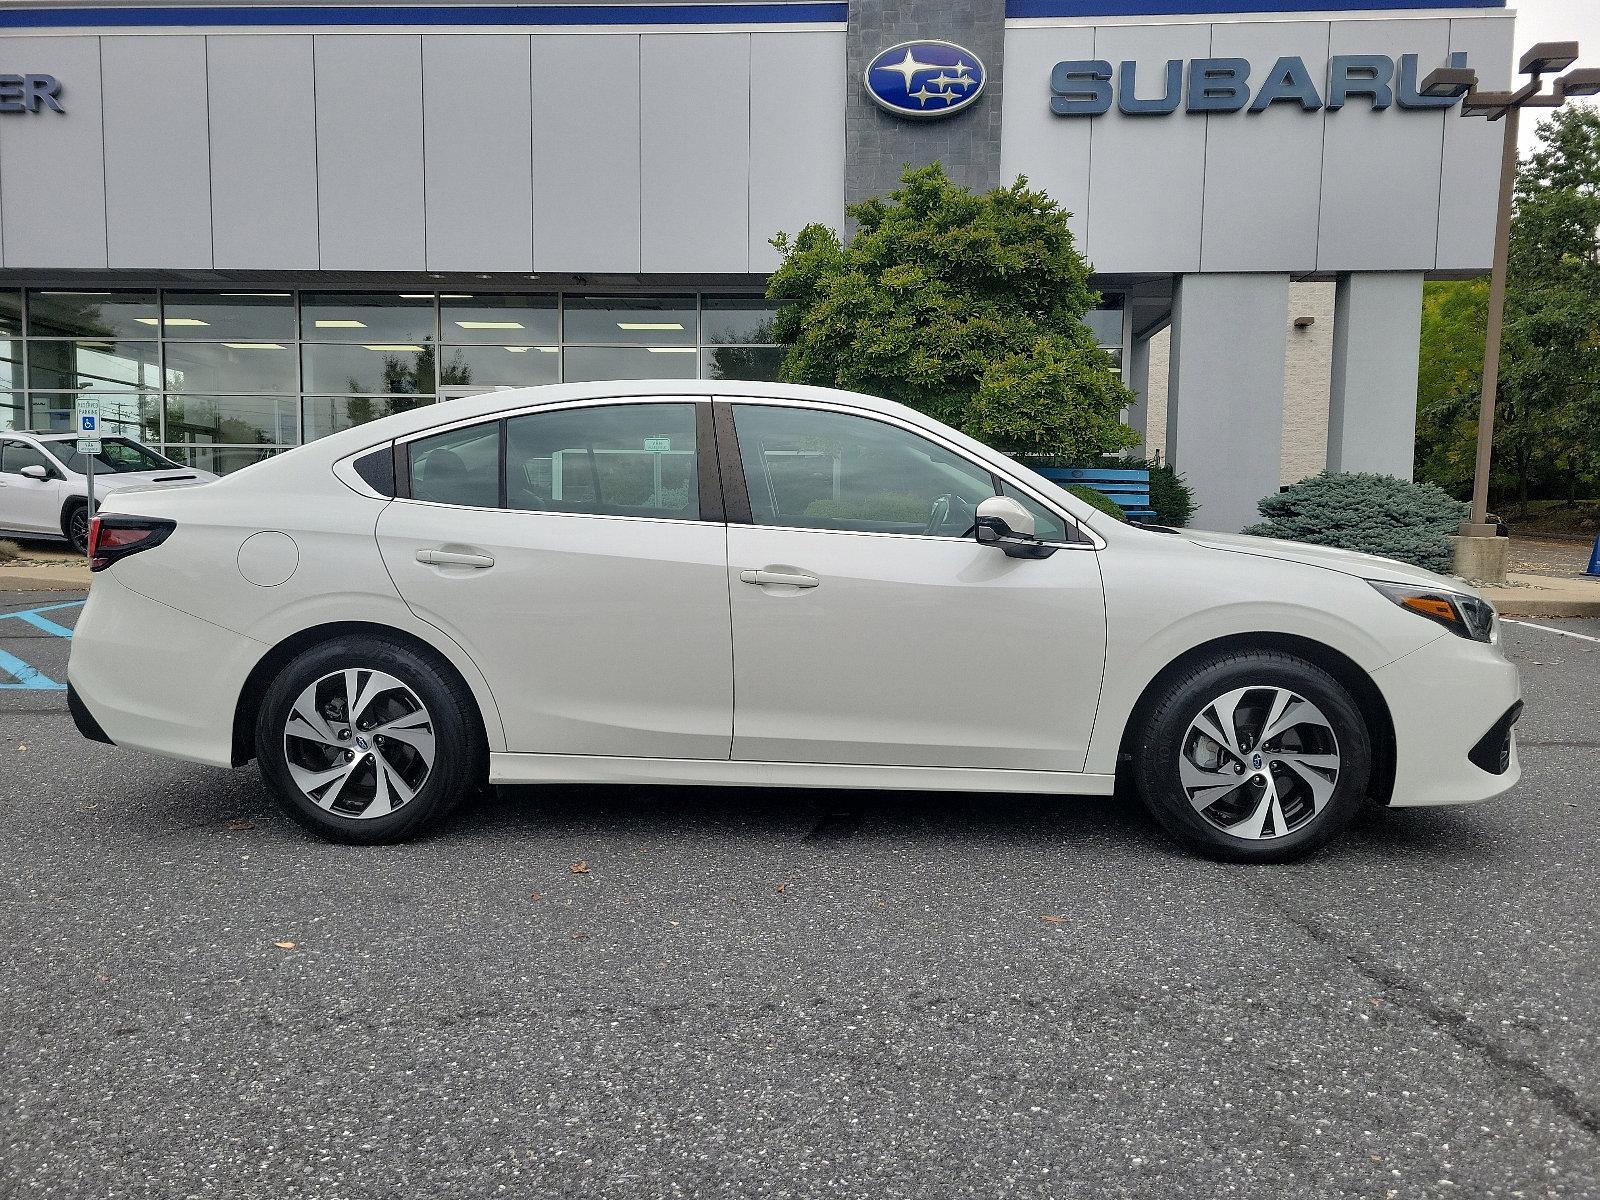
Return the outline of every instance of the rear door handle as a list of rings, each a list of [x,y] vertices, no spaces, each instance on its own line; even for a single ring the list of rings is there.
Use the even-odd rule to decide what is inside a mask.
[[[418,562],[438,566],[461,566],[477,568],[488,568],[493,566],[495,562],[494,558],[485,554],[448,551],[435,549],[423,549],[417,551],[415,557]]]
[[[781,585],[802,588],[810,588],[818,586],[820,581],[814,576],[808,574],[765,570],[742,570],[739,577],[742,582],[758,585]]]

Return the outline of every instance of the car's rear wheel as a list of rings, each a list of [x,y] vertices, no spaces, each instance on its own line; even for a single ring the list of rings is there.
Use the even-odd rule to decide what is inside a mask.
[[[482,778],[482,750],[470,712],[475,702],[461,681],[426,657],[396,643],[372,636],[315,645],[289,662],[270,685],[258,713],[255,744],[262,772],[284,809],[307,828],[331,839],[365,844],[405,839],[446,814]]]
[[[66,513],[63,523],[63,532],[73,549],[80,554],[87,555],[88,549],[90,518],[86,502],[81,501],[71,504]]]
[[[1308,661],[1280,652],[1243,651],[1223,654],[1194,665],[1166,682],[1130,744],[1133,772],[1143,800],[1168,832],[1204,854],[1232,861],[1278,862],[1298,857],[1324,844],[1348,823],[1364,804],[1371,772],[1372,750],[1366,723],[1348,691],[1330,674]]]

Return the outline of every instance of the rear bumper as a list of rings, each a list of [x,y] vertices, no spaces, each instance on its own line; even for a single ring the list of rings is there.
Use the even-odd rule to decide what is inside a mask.
[[[1395,728],[1396,768],[1391,807],[1470,803],[1498,796],[1516,785],[1521,774],[1513,726],[1521,711],[1520,681],[1516,667],[1504,658],[1497,646],[1445,634],[1372,675],[1386,699]]]
[[[248,671],[267,649],[259,643],[154,601],[119,582],[114,569],[99,573],[75,628],[68,671],[70,706],[84,736],[163,755],[222,767],[232,766],[232,727],[237,700]]]
[[[69,681],[67,692],[68,710],[80,735],[89,740],[110,744],[115,744],[97,722]]]

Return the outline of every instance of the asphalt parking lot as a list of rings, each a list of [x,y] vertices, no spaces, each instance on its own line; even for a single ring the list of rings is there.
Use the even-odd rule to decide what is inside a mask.
[[[1295,867],[1241,868],[1191,859],[1169,847],[1138,808],[1118,800],[607,788],[518,789],[464,808],[439,835],[412,845],[364,850],[315,842],[274,811],[257,777],[152,759],[77,739],[60,693],[74,606],[0,619],[0,685],[18,659],[40,674],[0,692],[0,937],[0,1195],[25,1197],[752,1196],[1592,1196],[1600,1194],[1600,695],[1600,642],[1508,625],[1504,641],[1525,672],[1524,784],[1509,796],[1468,810],[1376,811],[1331,851]],[[6,596],[0,614],[70,603],[75,596]],[[1600,638],[1600,621],[1542,623]]]

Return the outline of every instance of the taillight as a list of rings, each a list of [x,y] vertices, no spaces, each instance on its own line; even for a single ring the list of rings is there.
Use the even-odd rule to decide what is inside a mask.
[[[102,571],[119,560],[155,547],[162,543],[176,527],[175,522],[169,519],[116,514],[93,517],[90,524],[88,548],[91,572]]]

